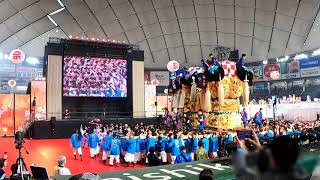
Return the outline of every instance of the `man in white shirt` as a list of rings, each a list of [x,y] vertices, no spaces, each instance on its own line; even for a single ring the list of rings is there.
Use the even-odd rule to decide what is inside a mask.
[[[60,156],[58,159],[58,166],[57,166],[54,168],[54,172],[55,176],[60,175],[71,175],[71,173],[69,169],[65,167],[66,161],[66,157],[64,156]]]

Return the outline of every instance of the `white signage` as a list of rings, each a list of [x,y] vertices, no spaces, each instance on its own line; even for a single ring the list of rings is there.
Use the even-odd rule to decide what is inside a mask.
[[[157,79],[159,82],[158,86],[168,86],[169,84],[169,72],[167,71],[150,71],[150,79],[152,80]]]

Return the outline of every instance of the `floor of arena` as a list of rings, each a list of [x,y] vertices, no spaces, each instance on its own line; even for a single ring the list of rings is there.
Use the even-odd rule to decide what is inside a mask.
[[[101,152],[99,158],[95,159],[91,159],[89,153],[89,149],[83,148],[83,161],[73,159],[73,153],[71,148],[69,139],[56,139],[34,140],[27,140],[26,138],[24,146],[28,151],[29,153],[28,155],[23,148],[22,151],[23,157],[27,166],[28,170],[30,170],[29,166],[34,163],[38,166],[45,167],[47,170],[49,176],[53,176],[53,169],[57,164],[57,158],[61,155],[67,156],[67,161],[66,165],[70,170],[72,174],[77,174],[85,172],[96,172],[94,173],[102,172],[119,171],[123,170],[144,168],[146,166],[138,165],[134,167],[126,167],[122,164],[118,167],[111,167],[102,163],[101,156]],[[6,169],[6,174],[11,174],[10,170],[10,166],[15,162],[18,156],[18,150],[16,150],[14,142],[14,138],[0,138],[0,158],[2,158],[4,152],[8,152],[8,166]]]

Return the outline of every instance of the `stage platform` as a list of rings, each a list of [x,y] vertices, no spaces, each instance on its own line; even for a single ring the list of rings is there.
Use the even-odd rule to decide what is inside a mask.
[[[44,167],[47,169],[49,176],[54,176],[53,169],[56,165],[58,156],[63,155],[67,156],[67,161],[66,165],[70,170],[72,174],[78,174],[86,172],[98,173],[101,178],[105,179],[109,178],[122,179],[131,179],[127,176],[135,176],[135,180],[144,179],[155,179],[157,175],[160,180],[162,176],[166,176],[172,179],[196,179],[202,168],[208,168],[212,169],[215,175],[215,179],[222,180],[230,180],[235,178],[231,167],[223,161],[214,160],[198,161],[188,163],[172,165],[167,165],[155,167],[148,167],[140,165],[136,165],[134,168],[130,167],[126,167],[122,164],[118,167],[112,167],[102,164],[101,156],[100,154],[99,159],[91,159],[89,156],[89,149],[83,149],[83,161],[73,159],[73,155],[71,147],[69,143],[69,139],[47,139],[45,140],[26,140],[25,146],[29,153],[29,154],[22,150],[25,161],[28,167],[33,163],[38,166]],[[1,146],[0,151],[0,158],[4,152],[8,152],[8,166],[5,170],[6,174],[10,174],[10,167],[16,160],[18,153],[15,147],[13,138],[0,138],[0,142]],[[317,163],[318,158],[320,154],[320,150],[304,150],[298,161],[297,166],[302,168],[311,173],[314,167]],[[56,180],[68,179],[68,176],[54,177]],[[181,176],[177,175],[176,173],[180,174]]]
[[[53,169],[57,164],[57,158],[62,155],[67,156],[67,161],[66,165],[70,170],[72,174],[77,174],[85,172],[94,172],[98,173],[103,172],[110,172],[126,170],[131,169],[136,169],[145,168],[145,166],[137,165],[134,168],[130,167],[124,167],[122,163],[119,167],[111,167],[107,165],[102,165],[101,155],[96,159],[91,159],[89,153],[89,149],[83,149],[83,161],[73,159],[73,154],[69,139],[57,139],[35,140],[29,140],[25,139],[26,142],[24,146],[28,150],[29,154],[28,154],[22,149],[24,159],[28,168],[33,163],[38,166],[45,167],[50,177],[54,175]],[[0,138],[0,146],[1,144],[0,153],[0,157],[1,159],[4,152],[8,152],[8,166],[5,170],[7,175],[12,173],[10,171],[10,166],[15,162],[19,152],[15,149],[14,138]]]
[[[31,131],[31,133],[27,132],[27,136],[32,135],[30,136],[34,139],[49,139],[69,138],[75,129],[79,129],[81,124],[84,125],[82,126],[88,125],[90,120],[86,119],[61,119],[63,120],[49,121],[36,121],[32,124],[28,130],[29,131]],[[102,120],[100,121],[104,124],[109,124],[113,123],[115,124],[119,124],[119,123],[132,125],[143,122],[145,124],[158,124],[159,122],[159,118],[126,118],[122,117],[124,118],[110,118]]]

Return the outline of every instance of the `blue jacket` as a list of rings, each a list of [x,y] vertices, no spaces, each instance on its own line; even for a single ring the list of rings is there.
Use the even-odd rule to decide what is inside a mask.
[[[267,138],[274,138],[274,133],[269,131],[269,132],[266,133]]]
[[[168,153],[172,153],[173,151],[174,145],[175,143],[173,138],[170,138],[168,141],[167,147],[168,151]]]
[[[193,138],[192,148],[192,152],[195,153],[198,148],[198,138]]]
[[[113,155],[120,155],[120,153],[121,141],[118,139],[112,139],[111,143],[110,154]]]
[[[243,122],[246,122],[247,120],[247,112],[243,111],[241,112],[242,114],[241,113],[242,116],[241,118]]]
[[[258,138],[260,138],[260,139],[265,137],[266,133],[261,132],[258,134]]]
[[[217,152],[218,150],[219,142],[217,137],[211,137],[210,140],[210,149],[209,147],[210,152]]]
[[[255,118],[255,122],[261,122],[261,121],[263,117],[262,111],[261,113],[260,111],[256,113]]]
[[[161,144],[161,151],[166,151],[166,148],[168,140],[167,138],[162,137],[161,142],[160,140]]]
[[[293,132],[288,130],[286,133],[287,136],[289,136],[293,135]]]
[[[229,142],[233,142],[233,137],[230,133],[227,138],[228,143]]]
[[[113,141],[113,136],[111,135],[107,136],[106,136],[102,144],[102,150],[109,151],[110,151],[111,145],[112,139]]]
[[[140,139],[140,149],[141,151],[145,151],[146,149],[146,140],[142,139]]]
[[[297,130],[293,130],[294,135],[300,135],[301,133],[301,131]]]
[[[190,155],[184,152],[182,152],[182,153],[177,155],[175,162],[175,163],[179,163],[192,162],[192,159]]]
[[[72,135],[70,139],[70,143],[72,144],[73,148],[80,148],[81,146],[81,144],[83,137],[78,134],[80,133],[76,133],[72,134]]]
[[[236,64],[236,68],[239,70],[244,64],[244,59],[241,57]]]
[[[168,141],[168,145],[169,153],[173,154],[171,155],[173,156],[177,156],[180,152],[179,145],[179,141],[176,139],[170,138],[169,143]]]
[[[140,143],[141,139],[139,138],[134,139],[136,140],[136,152],[140,152]]]
[[[177,156],[180,152],[180,148],[179,141],[178,139],[174,139],[174,144],[173,148],[172,153],[173,156]]]
[[[209,138],[204,138],[202,139],[203,147],[207,152],[209,152]]]
[[[191,142],[189,138],[185,140],[185,145],[187,153],[190,153],[191,150],[190,145],[191,147]]]
[[[121,142],[121,148],[123,151],[127,152],[128,148],[127,140],[122,139]]]
[[[183,139],[182,138],[178,138],[179,146],[180,147],[185,146],[185,143]]]
[[[128,148],[127,149],[127,153],[134,154],[135,154],[136,150],[136,140],[134,139],[128,139],[126,142]]]
[[[96,133],[93,133],[89,135],[87,143],[90,147],[91,148],[96,148],[98,146],[99,138]]]
[[[155,138],[151,137],[152,138],[148,138],[146,141],[146,152],[149,152],[149,150],[151,147],[155,147],[155,145],[157,141]]]

